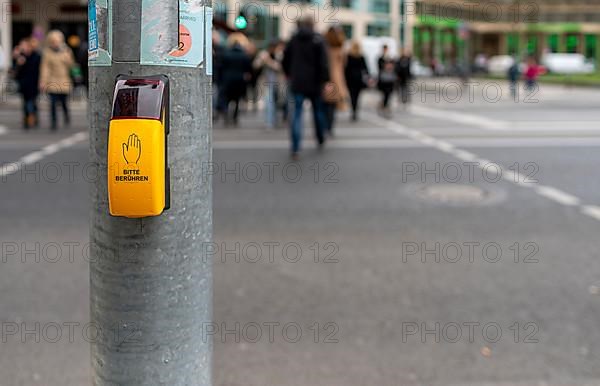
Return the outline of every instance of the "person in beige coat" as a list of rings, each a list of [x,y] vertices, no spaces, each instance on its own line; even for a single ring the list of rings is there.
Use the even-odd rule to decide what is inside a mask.
[[[347,100],[349,95],[345,79],[345,57],[343,49],[345,38],[343,30],[338,26],[334,26],[329,28],[325,35],[329,62],[330,81],[325,86],[323,97],[326,108],[326,132],[332,137],[336,110],[343,111],[347,109]]]
[[[54,30],[48,33],[46,47],[43,51],[40,72],[40,91],[49,94],[51,105],[51,130],[57,130],[57,104],[61,104],[64,114],[64,122],[66,127],[70,124],[70,120],[67,99],[73,88],[70,72],[75,63],[72,51],[65,43],[65,39],[62,32]]]

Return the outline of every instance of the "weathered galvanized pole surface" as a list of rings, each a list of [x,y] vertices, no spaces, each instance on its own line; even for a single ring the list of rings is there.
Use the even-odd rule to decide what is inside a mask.
[[[89,104],[91,161],[100,173],[91,188],[90,265],[91,331],[90,329],[93,385],[211,385],[212,342],[202,331],[212,316],[212,267],[203,247],[212,240],[212,182],[209,176],[202,175],[203,167],[211,161],[211,114],[210,79],[204,68],[191,68],[140,65],[141,0],[113,0],[113,46],[112,67],[90,67],[90,99]],[[142,76],[164,74],[170,78],[171,126],[168,141],[168,156],[171,173],[171,208],[158,217],[133,219],[109,216],[107,182],[107,156],[108,130],[115,79],[118,74]],[[177,18],[177,1],[162,1],[165,13]],[[176,18],[173,25],[164,27],[178,39]]]
[[[12,18],[11,3],[3,2],[0,5],[0,13],[3,17],[0,17],[0,93],[2,93],[4,100],[5,94],[4,89],[8,83],[7,74],[11,64],[12,46]]]

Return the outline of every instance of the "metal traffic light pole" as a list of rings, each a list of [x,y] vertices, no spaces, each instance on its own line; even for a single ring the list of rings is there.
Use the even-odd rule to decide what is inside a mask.
[[[87,333],[91,341],[92,375],[93,385],[211,385],[212,340],[202,332],[212,318],[212,266],[203,247],[212,240],[212,182],[209,176],[201,174],[212,157],[211,138],[212,134],[211,79],[204,67],[196,68],[140,65],[142,0],[113,0],[112,5],[112,61],[108,66],[90,66],[89,94],[90,154],[92,164],[100,173],[91,188],[90,227],[90,290],[91,326]],[[168,139],[171,203],[170,208],[158,217],[136,218],[114,217],[110,215],[107,189],[108,167],[107,163],[108,131],[115,80],[118,74],[134,76],[167,75],[170,83],[170,132]],[[177,20],[161,28],[178,43],[178,1],[158,1],[165,14]],[[194,43],[208,45],[209,35],[204,40]]]

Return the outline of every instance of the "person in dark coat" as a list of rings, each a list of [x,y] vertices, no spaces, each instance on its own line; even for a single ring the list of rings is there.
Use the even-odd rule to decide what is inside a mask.
[[[222,67],[222,63],[221,65],[223,55],[226,49],[223,44],[221,44],[219,35],[215,32],[213,32],[213,45],[212,43],[213,51],[213,88],[214,92],[213,96],[214,112],[214,118],[217,119],[220,113],[226,110],[226,101],[225,94],[222,88],[222,81],[221,77]]]
[[[79,36],[75,35],[71,35],[68,39],[68,46],[72,49],[75,60],[76,66],[71,70],[72,76],[77,72],[73,70],[76,69],[81,73],[75,75],[74,80],[75,86],[84,86],[87,90],[89,77],[88,60],[88,43],[82,42]]]
[[[27,129],[38,126],[38,113],[37,100],[39,93],[39,85],[41,57],[35,48],[37,45],[29,39],[25,39],[16,47],[13,56],[15,68],[15,77],[19,86],[19,92],[23,99],[23,127]]]
[[[390,60],[389,55],[389,48],[387,44],[382,45],[382,53],[377,62],[378,70],[378,72],[381,72],[386,62]]]
[[[518,89],[518,85],[520,76],[520,64],[518,58],[515,56],[513,59],[513,63],[510,67],[507,73],[508,79],[510,84],[511,96],[516,99]]]
[[[410,82],[412,78],[411,68],[412,60],[410,55],[408,51],[404,50],[399,58],[396,62],[395,66],[395,70],[397,77],[398,90],[401,103],[406,107],[409,102],[409,90]]]
[[[246,95],[247,85],[251,77],[252,65],[251,59],[244,49],[245,40],[242,34],[237,33],[230,35],[228,41],[228,49],[224,51],[220,63],[221,68],[219,69],[220,79],[220,88],[224,94],[225,101],[223,113],[225,117],[225,123],[229,122],[229,109],[231,104],[234,103],[233,118],[233,123],[237,126],[239,111],[239,104],[241,99]]]
[[[320,147],[324,146],[326,121],[322,95],[325,83],[329,80],[329,70],[327,53],[323,37],[314,31],[314,21],[307,16],[298,21],[298,30],[286,46],[282,63],[284,72],[288,78],[293,108],[291,123],[291,150],[293,159],[298,159],[301,143],[303,129],[302,124],[303,106],[305,99],[310,99],[312,106],[316,137]]]
[[[354,41],[347,56],[345,68],[345,74],[346,82],[349,92],[351,101],[352,113],[352,120],[355,121],[358,119],[359,102],[359,96],[363,89],[367,87],[370,78],[366,61],[361,52],[361,48],[358,42]]]
[[[395,64],[393,60],[389,59],[383,62],[383,66],[380,71],[377,86],[380,91],[382,96],[382,100],[379,107],[379,112],[383,115],[389,117],[391,113],[389,108],[389,104],[390,98],[394,90],[397,79],[395,71]]]

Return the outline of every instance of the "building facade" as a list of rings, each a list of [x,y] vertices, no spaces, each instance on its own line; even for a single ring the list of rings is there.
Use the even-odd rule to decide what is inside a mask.
[[[348,38],[359,40],[367,36],[388,36],[397,40],[400,46],[410,48],[412,43],[412,24],[415,16],[414,12],[407,11],[414,8],[414,0],[331,0],[311,2],[303,2],[286,0],[274,1],[255,1],[224,0],[214,3],[215,17],[234,27],[236,18],[242,15],[249,21],[245,32],[259,43],[275,38],[288,39],[295,30],[297,20],[304,15],[312,15],[317,23],[317,29],[321,31],[332,25],[340,25],[344,30]]]
[[[233,27],[238,16],[243,13],[248,21],[245,32],[260,44],[275,38],[288,39],[295,29],[296,21],[303,15],[312,14],[320,31],[331,25],[341,25],[349,38],[360,40],[368,36],[389,36],[399,42],[398,46],[410,49],[425,65],[435,61],[446,64],[461,61],[472,61],[476,55],[541,55],[545,52],[563,52],[580,53],[600,64],[600,0],[322,0],[218,0],[213,3],[215,18]],[[0,39],[2,65],[6,66],[12,47],[22,38],[33,35],[41,39],[49,29],[61,29],[67,36],[78,35],[84,42],[87,38],[87,0],[4,0],[1,4]]]
[[[390,36],[408,48],[412,42],[412,23],[416,15],[409,10],[414,9],[414,0],[318,0],[314,1],[274,0],[214,0],[213,5],[215,17],[233,28],[236,19],[242,12],[247,15],[248,25],[245,32],[261,43],[274,37],[287,38],[294,32],[297,19],[306,14],[312,14],[317,22],[317,27],[322,30],[333,24],[342,25],[348,37],[358,39],[368,36]],[[39,38],[52,29],[60,29],[68,36],[77,35],[84,41],[87,37],[87,0],[4,0],[2,4],[2,21],[0,21],[0,39],[5,39],[9,43],[1,47],[16,45],[21,39],[33,35]]]
[[[441,63],[467,60],[472,61],[476,55],[483,54],[488,57],[496,55],[532,55],[538,57],[547,52],[562,53],[579,53],[600,64],[600,0],[545,0],[529,1],[507,0],[484,1],[418,0],[416,7],[416,16],[414,26],[414,40],[415,54],[426,64],[434,60]]]
[[[55,0],[51,1],[41,0],[13,0],[10,2],[10,14],[12,30],[12,41],[13,45],[17,44],[21,39],[32,35],[38,38],[43,37],[48,30],[59,29],[67,36],[76,35],[83,41],[87,40],[88,29],[87,22],[87,0]]]
[[[12,49],[24,38],[32,36],[42,40],[50,29],[58,29],[64,32],[66,36],[78,35],[82,42],[87,40],[87,0],[55,0],[51,1],[41,0],[1,0],[0,6],[0,82],[6,74],[6,70],[11,66]]]

